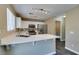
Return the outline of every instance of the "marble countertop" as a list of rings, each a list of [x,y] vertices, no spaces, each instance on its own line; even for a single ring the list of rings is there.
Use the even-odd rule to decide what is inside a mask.
[[[12,44],[23,43],[36,41],[44,40],[48,40],[58,38],[59,38],[61,37],[49,34],[41,34],[35,35],[31,35],[28,37],[19,37],[15,35],[17,34],[13,34],[11,35],[10,35],[6,37],[1,39],[1,45],[7,45]]]

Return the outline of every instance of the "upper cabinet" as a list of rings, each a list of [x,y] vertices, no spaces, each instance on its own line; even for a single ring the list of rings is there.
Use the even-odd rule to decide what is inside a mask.
[[[22,21],[22,25],[21,23],[23,29],[24,28],[29,28],[30,23],[31,24],[35,25],[35,28],[37,28],[37,25],[40,24],[46,24],[44,22],[40,22],[34,21]]]
[[[41,25],[46,24],[44,22],[34,21],[24,21],[20,18],[22,17],[16,17],[16,28],[29,28],[30,23],[31,24],[35,25],[35,28],[38,28],[38,24]]]

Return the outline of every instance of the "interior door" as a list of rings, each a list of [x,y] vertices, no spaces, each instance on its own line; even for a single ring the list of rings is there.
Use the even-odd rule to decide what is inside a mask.
[[[60,36],[60,21],[56,21],[56,35]]]

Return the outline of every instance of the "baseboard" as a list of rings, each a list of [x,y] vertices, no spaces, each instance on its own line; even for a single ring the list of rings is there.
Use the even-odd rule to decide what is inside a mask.
[[[70,51],[79,55],[79,52],[78,52],[67,47],[64,48]]]
[[[45,55],[53,55],[57,53],[55,52],[51,52],[47,54]]]

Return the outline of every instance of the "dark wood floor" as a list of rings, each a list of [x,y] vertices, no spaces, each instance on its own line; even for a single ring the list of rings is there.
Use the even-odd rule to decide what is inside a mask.
[[[65,46],[65,42],[61,42],[58,38],[56,41],[56,54],[54,55],[76,55],[76,54],[69,51],[64,48]],[[4,48],[2,47],[0,47],[0,55],[12,55],[10,54],[15,53],[15,56],[18,50],[18,48],[19,45],[21,49],[19,49],[20,50],[19,53],[22,54],[20,53],[25,53],[24,47],[25,49],[24,45],[25,47],[25,44],[20,44],[18,45],[14,45],[15,48],[11,48],[10,50],[6,50],[4,46]],[[12,52],[12,50],[13,50],[13,51]]]
[[[56,53],[57,51],[56,55],[76,55],[76,54],[65,49],[65,41],[60,41],[58,38],[56,41]]]

